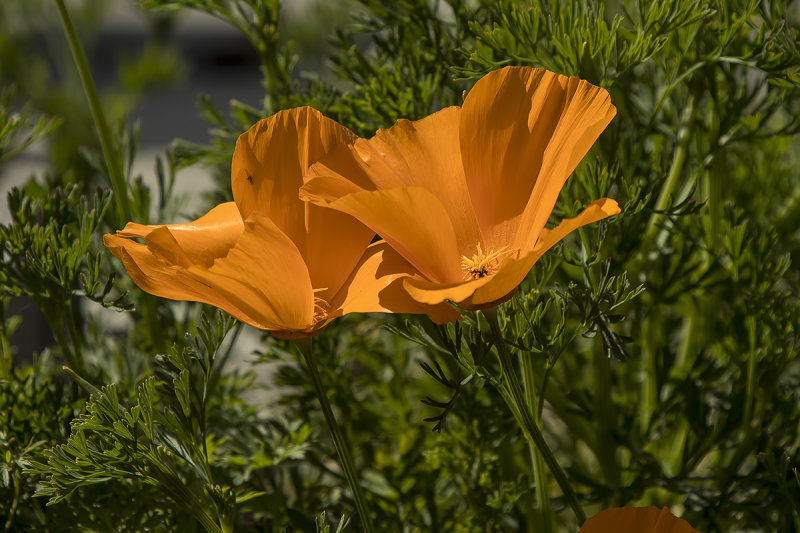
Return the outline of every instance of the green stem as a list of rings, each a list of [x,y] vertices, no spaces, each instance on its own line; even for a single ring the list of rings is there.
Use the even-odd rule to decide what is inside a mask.
[[[13,366],[13,362],[10,344],[6,335],[5,331],[0,331],[0,379],[10,379]]]
[[[197,497],[186,488],[177,478],[173,479],[166,478],[161,479],[162,487],[181,505],[190,512],[208,533],[223,533],[223,529],[203,507]]]
[[[620,484],[620,476],[616,458],[617,448],[613,433],[615,411],[611,397],[611,380],[610,363],[601,347],[599,342],[595,342],[591,348],[593,355],[593,367],[596,386],[594,400],[596,431],[596,437],[595,452],[603,475],[608,485],[613,489],[612,498],[617,498]]]
[[[74,309],[71,303],[68,303],[67,307],[69,316],[65,320],[70,337],[72,340],[72,344],[74,348],[75,358],[80,362],[80,366],[77,368],[83,368],[84,359],[83,352],[83,338],[78,325],[76,322],[77,310]]]
[[[656,358],[657,356],[654,347],[659,346],[655,341],[656,329],[649,317],[645,317],[641,324],[642,353],[640,364],[641,386],[638,407],[638,417],[642,434],[646,434],[658,402],[658,376]]]
[[[45,319],[50,327],[56,341],[68,366],[74,369],[79,373],[85,375],[86,371],[81,353],[77,351],[79,347],[75,346],[74,352],[69,342],[68,343],[63,331],[64,323],[63,325],[64,318],[62,314],[58,313],[54,316],[52,313],[44,312]],[[46,304],[38,306],[44,311],[46,308]],[[65,320],[69,323],[69,318]]]
[[[526,437],[536,448],[554,476],[579,524],[583,524],[586,518],[585,514],[564,472],[559,465],[538,427],[532,414],[525,401],[524,395],[507,347],[503,339],[496,308],[492,308],[482,311],[491,328],[494,341],[503,372],[505,382],[511,403],[510,408],[515,415]]]
[[[13,367],[13,361],[10,344],[8,338],[8,332],[6,327],[4,302],[0,301],[0,379],[10,379]]]
[[[132,213],[130,205],[120,159],[114,149],[113,138],[104,113],[84,51],[64,4],[63,0],[55,0],[69,45],[74,60],[89,104],[91,112],[98,134],[102,150],[107,167],[119,214],[122,222],[132,221]]]
[[[746,433],[751,431],[752,421],[755,399],[754,391],[755,387],[756,349],[756,336],[757,326],[755,317],[751,316],[746,319],[746,326],[749,344],[746,383],[745,411],[743,418],[744,423],[743,428]]]
[[[678,145],[675,151],[668,175],[658,197],[654,208],[656,212],[652,214],[645,231],[640,249],[645,253],[649,252],[660,229],[660,224],[664,217],[663,213],[658,212],[666,209],[677,185],[680,176],[686,159],[690,137],[689,132],[695,109],[694,97],[690,97],[682,117],[682,124],[677,133]]]
[[[535,484],[536,495],[541,518],[540,522],[542,533],[552,533],[552,512],[549,498],[547,473],[543,457],[535,446],[531,446],[529,440],[529,448]],[[537,427],[541,429],[542,423],[536,395],[535,371],[531,354],[526,354],[521,357],[522,369],[522,387],[526,400],[528,408],[533,415]]]
[[[8,533],[11,529],[16,514],[20,499],[21,480],[18,473],[15,469],[11,478],[14,485],[14,494],[10,509],[4,526],[3,533]]]
[[[340,460],[341,466],[354,497],[356,508],[365,532],[370,533],[375,531],[362,489],[359,483],[353,463],[349,447],[337,423],[333,413],[312,354],[312,339],[309,337],[296,340],[296,344],[302,353],[311,375],[321,406],[327,424]]]
[[[223,533],[223,529],[205,509],[202,503],[192,491],[188,489],[179,476],[173,462],[167,453],[160,447],[150,450],[147,454],[151,466],[150,475],[156,479],[160,487],[185,509],[190,512],[208,533]]]

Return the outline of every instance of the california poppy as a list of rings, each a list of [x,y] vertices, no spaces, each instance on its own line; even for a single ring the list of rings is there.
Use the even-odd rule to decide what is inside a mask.
[[[582,80],[562,76],[546,70],[521,67],[506,67],[484,76],[467,95],[462,107],[451,106],[418,121],[399,120],[391,129],[379,130],[373,138],[338,146],[310,167],[307,182],[301,189],[301,198],[355,217],[376,232],[417,270],[403,279],[403,289],[419,303],[437,304],[450,300],[467,309],[487,308],[508,299],[542,254],[576,228],[620,212],[616,201],[606,198],[596,200],[574,218],[564,220],[553,229],[544,229],[564,182],[617,112],[605,90]]]
[[[134,282],[150,294],[172,299],[204,302],[220,308],[244,322],[283,337],[304,337],[320,331],[331,319],[349,312],[384,311],[380,291],[393,292],[391,283],[411,268],[384,244],[369,245],[375,233],[350,216],[302,202],[297,195],[308,166],[340,144],[353,142],[355,134],[312,108],[305,107],[280,112],[257,123],[238,138],[232,162],[232,185],[234,201],[219,205],[195,221],[183,224],[147,225],[128,223],[122,231],[104,236],[104,245],[123,262]],[[453,312],[441,306],[439,312],[407,298],[399,304],[404,312],[425,312],[446,321]],[[144,239],[144,244],[137,243],[134,238]]]
[[[686,521],[673,515],[667,507],[660,508],[650,506],[641,508],[631,507],[622,507],[605,510],[586,520],[578,533],[700,533]]]

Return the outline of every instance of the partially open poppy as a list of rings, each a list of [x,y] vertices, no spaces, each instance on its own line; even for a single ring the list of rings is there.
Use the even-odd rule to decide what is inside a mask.
[[[549,230],[544,228],[565,181],[617,112],[606,91],[585,81],[543,70],[523,67],[507,67],[488,74],[476,83],[461,107],[451,106],[418,121],[400,120],[388,130],[379,130],[373,138],[337,147],[310,168],[308,181],[301,189],[302,199],[354,216],[377,233],[417,270],[403,279],[403,289],[418,302],[432,305],[451,300],[467,310],[493,306],[509,298],[534,264],[547,250],[576,228],[620,212],[616,201],[606,198],[596,200],[576,216]]]
[[[297,196],[307,167],[339,144],[353,142],[355,134],[311,108],[304,107],[281,112],[259,122],[238,138],[232,162],[232,185],[234,202],[223,203],[191,223],[160,225],[127,224],[123,230],[104,236],[104,244],[124,264],[133,281],[148,293],[171,299],[204,302],[220,308],[244,322],[283,337],[301,337],[317,333],[332,319],[350,312],[386,311],[380,292],[393,293],[392,282],[414,270],[384,244],[369,245],[375,233],[350,216],[302,202]],[[436,310],[407,298],[400,303],[401,312],[427,313],[443,322],[454,313],[442,305]],[[137,243],[134,238],[144,239],[144,244]]]
[[[686,521],[673,515],[667,507],[659,508],[652,506],[648,507],[622,507],[605,510],[586,520],[578,533],[700,533],[695,529]]]

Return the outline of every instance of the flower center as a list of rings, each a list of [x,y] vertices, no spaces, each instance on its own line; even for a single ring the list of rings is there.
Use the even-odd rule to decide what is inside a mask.
[[[313,323],[316,323],[322,321],[326,318],[328,313],[329,303],[324,299],[318,296],[314,296]],[[322,288],[318,289],[313,290],[315,293],[327,290],[327,288]]]
[[[495,273],[499,266],[499,259],[503,256],[513,252],[509,247],[503,247],[497,250],[488,250],[484,252],[480,243],[477,243],[477,252],[470,258],[466,256],[462,256],[461,261],[461,265],[463,276],[465,280],[473,280],[485,277]]]

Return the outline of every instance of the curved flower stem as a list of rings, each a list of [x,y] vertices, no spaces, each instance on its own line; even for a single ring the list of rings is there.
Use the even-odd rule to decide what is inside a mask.
[[[521,427],[527,439],[538,451],[554,476],[579,524],[583,524],[586,518],[585,514],[564,472],[561,468],[547,444],[527,404],[508,349],[503,339],[496,308],[482,310],[491,328],[494,343],[498,353],[508,394],[506,398],[512,411]]]
[[[341,466],[354,497],[357,512],[360,518],[364,532],[371,533],[375,531],[362,489],[358,480],[348,445],[337,423],[333,413],[312,354],[312,338],[296,339],[296,344],[303,355],[311,375],[322,409],[323,413],[339,457]]]
[[[84,51],[64,4],[63,0],[56,0],[56,4],[69,45],[73,57],[87,98],[96,128],[109,175],[120,217],[123,222],[132,220],[132,213],[125,183],[120,159],[115,152],[112,135],[104,114]]]

